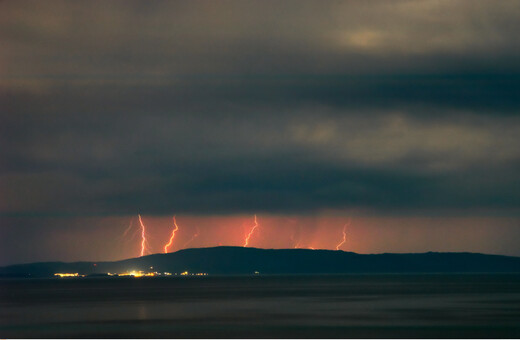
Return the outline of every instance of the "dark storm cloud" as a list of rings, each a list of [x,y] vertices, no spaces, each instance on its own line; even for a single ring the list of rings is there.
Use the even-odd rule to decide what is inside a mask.
[[[374,1],[366,4],[350,1],[285,1],[282,5],[277,1],[219,2],[201,1],[179,2],[91,1],[88,8],[81,3],[55,2],[46,5],[33,1],[3,3],[2,20],[2,39],[11,45],[3,50],[2,57],[10,63],[14,58],[17,62],[9,68],[9,74],[31,74],[64,75],[76,73],[105,76],[109,74],[224,74],[272,74],[303,73],[307,74],[342,73],[401,73],[408,70],[417,73],[437,72],[443,70],[474,71],[476,66],[483,70],[517,70],[515,59],[519,52],[517,39],[519,3],[503,0],[499,6],[493,1],[481,1],[476,5],[469,1],[453,3],[449,1]]]
[[[89,2],[89,7],[77,2],[2,2],[0,36],[5,43],[0,54],[1,144],[1,214],[130,214],[139,209],[152,213],[190,212],[195,213],[254,211],[279,212],[355,208],[377,211],[444,210],[468,209],[472,212],[492,210],[517,211],[520,202],[519,177],[520,141],[519,108],[520,72],[518,39],[520,6],[518,2],[470,1],[290,2]]]

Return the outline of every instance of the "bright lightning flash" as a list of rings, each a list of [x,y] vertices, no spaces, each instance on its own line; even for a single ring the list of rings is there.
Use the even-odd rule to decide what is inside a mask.
[[[172,231],[172,233],[169,241],[164,247],[164,253],[168,253],[168,249],[172,244],[175,237],[175,233],[177,232],[179,228],[176,222],[175,216],[173,216],[173,223],[175,228]]]
[[[346,229],[350,224],[350,219],[349,222],[344,225],[342,233],[343,237],[342,241],[336,246],[336,250],[340,250],[340,248],[346,241]]]
[[[142,240],[141,245],[141,251],[140,256],[143,256],[145,252],[146,248],[146,243],[147,243],[146,239],[145,230],[145,225],[144,225],[140,214],[138,214],[138,216],[141,228],[141,236]]]
[[[247,236],[246,236],[244,245],[243,246],[243,247],[247,247],[249,243],[249,241],[252,235],[255,230],[259,225],[258,226],[257,217],[255,213],[254,218],[254,223],[255,223],[253,227]]]

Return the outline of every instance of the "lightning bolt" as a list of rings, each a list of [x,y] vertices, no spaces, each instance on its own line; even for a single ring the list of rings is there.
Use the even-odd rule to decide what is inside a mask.
[[[290,237],[290,239],[294,245],[295,239],[295,232],[293,232]],[[297,246],[293,247],[296,248],[296,247]]]
[[[349,226],[351,221],[349,220],[344,226],[342,231],[343,237],[342,241],[336,246],[336,250],[340,250],[340,248],[346,241],[346,230],[347,226]]]
[[[140,228],[137,228],[132,234],[132,235],[128,240],[128,242],[133,240],[137,237],[135,236],[140,232]]]
[[[193,240],[199,236],[200,232],[198,227],[197,226],[197,230],[196,232],[188,242],[186,242],[182,248],[186,248],[192,241],[193,243]]]
[[[299,248],[299,246],[301,242],[300,227],[298,226],[296,230],[294,230],[290,237],[291,240],[293,245],[296,240],[296,236],[298,236],[298,240],[293,247],[294,249]],[[293,223],[292,221],[289,222]],[[295,222],[297,221],[295,220],[294,220]]]
[[[140,214],[138,214],[138,216],[141,228],[141,240],[142,238],[141,245],[141,249],[140,256],[143,256],[145,252],[146,248],[146,243],[147,243],[146,239],[145,230],[145,225],[144,225]]]
[[[249,241],[252,235],[255,230],[259,225],[258,226],[257,217],[255,213],[254,218],[254,223],[255,223],[253,227],[247,236],[246,236],[244,245],[243,246],[243,247],[247,247],[249,243]]]
[[[168,248],[172,245],[175,235],[179,228],[176,222],[175,216],[173,216],[173,223],[175,227],[172,231],[172,233],[169,241],[164,247],[164,253],[168,253]]]
[[[130,230],[132,228],[133,224],[133,217],[130,222],[129,227],[126,229],[121,237],[122,238],[124,238]]]

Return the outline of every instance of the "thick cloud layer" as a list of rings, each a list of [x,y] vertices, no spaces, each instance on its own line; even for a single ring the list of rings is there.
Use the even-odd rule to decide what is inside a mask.
[[[0,144],[0,213],[5,216],[133,214],[138,210],[153,214],[180,213],[311,213],[316,211],[351,209],[388,214],[486,214],[517,215],[520,204],[520,99],[520,41],[520,3],[516,1],[465,1],[285,1],[94,2],[20,1],[0,2]]]

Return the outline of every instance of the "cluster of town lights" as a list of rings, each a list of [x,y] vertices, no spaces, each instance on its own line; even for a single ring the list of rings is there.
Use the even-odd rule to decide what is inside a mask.
[[[53,275],[61,278],[66,277],[83,277],[86,275],[79,275],[79,273],[56,273]]]
[[[151,272],[137,271],[134,270],[121,273],[113,273],[109,272],[105,274],[112,277],[147,277],[170,276],[206,276],[209,274],[204,272],[200,273],[192,273],[188,271],[185,271],[181,273],[159,272]],[[54,276],[61,278],[70,278],[85,277],[85,275],[81,275],[78,273],[55,273]]]

